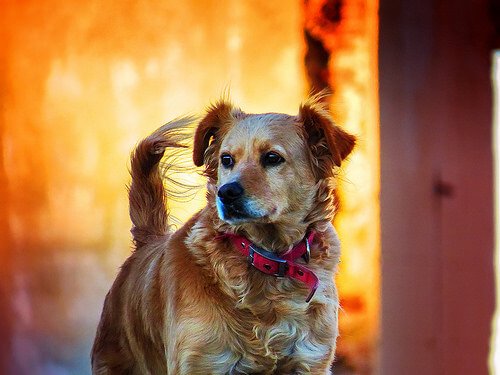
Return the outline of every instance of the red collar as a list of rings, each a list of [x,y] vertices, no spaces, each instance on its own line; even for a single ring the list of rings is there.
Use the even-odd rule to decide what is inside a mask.
[[[319,279],[311,270],[301,265],[293,262],[302,256],[308,264],[310,255],[310,246],[316,233],[312,231],[301,242],[290,249],[278,255],[274,253],[259,247],[243,236],[227,233],[220,236],[222,238],[229,238],[236,249],[247,258],[249,264],[265,274],[272,275],[278,277],[288,277],[302,282],[308,285],[310,292],[305,302],[310,301],[319,285]]]

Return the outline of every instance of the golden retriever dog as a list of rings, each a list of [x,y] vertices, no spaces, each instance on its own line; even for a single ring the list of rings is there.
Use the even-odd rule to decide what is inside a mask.
[[[339,303],[334,280],[340,254],[339,240],[331,222],[335,212],[335,177],[342,162],[351,153],[356,138],[337,127],[317,97],[302,103],[297,116],[275,113],[247,114],[223,99],[210,107],[194,132],[193,159],[195,166],[203,167],[207,181],[207,205],[176,231],[170,230],[161,163],[166,148],[186,147],[186,130],[194,120],[187,118],[168,123],[138,144],[131,158],[130,212],[135,250],[123,265],[105,301],[92,352],[92,370],[97,374],[330,374],[338,335],[337,320]]]

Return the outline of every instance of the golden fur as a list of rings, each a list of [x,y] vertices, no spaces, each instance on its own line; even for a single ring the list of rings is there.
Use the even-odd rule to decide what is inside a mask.
[[[198,126],[194,137],[193,160],[197,166],[204,165],[207,179],[207,205],[176,232],[169,231],[162,180],[158,165],[167,147],[183,147],[184,131],[192,119],[181,119],[165,125],[139,144],[132,157],[132,182],[129,193],[135,250],[123,266],[106,298],[92,353],[92,370],[97,374],[328,374],[334,357],[337,328],[338,299],[334,279],[339,259],[339,242],[331,222],[335,209],[334,179],[336,169],[352,150],[356,139],[335,125],[316,98],[302,104],[298,116],[279,114],[247,114],[223,100],[212,106]],[[220,233],[236,233],[245,235],[254,243],[271,251],[280,252],[301,241],[310,229],[318,232],[311,248],[311,260],[307,266],[321,279],[319,288],[311,301],[307,304],[308,287],[294,280],[266,275],[248,265],[246,259],[221,237]],[[217,197],[220,186],[236,181],[244,188],[246,212],[242,217],[224,217],[224,206]],[[262,157],[271,150],[285,159],[278,165],[264,165]],[[221,155],[231,155],[235,164],[225,168],[220,161]]]

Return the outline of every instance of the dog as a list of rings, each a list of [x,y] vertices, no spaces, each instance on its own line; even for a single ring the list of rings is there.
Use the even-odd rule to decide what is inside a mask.
[[[140,142],[131,156],[130,216],[135,250],[123,265],[106,298],[92,351],[92,374],[330,374],[338,333],[337,322],[339,302],[334,279],[340,256],[339,239],[331,223],[336,208],[335,179],[340,166],[353,149],[356,139],[334,123],[318,96],[302,103],[296,116],[275,113],[247,114],[223,98],[211,106],[194,131],[193,160],[207,178],[207,205],[175,232],[170,229],[160,162],[167,148],[186,147],[186,131],[194,119],[182,118],[165,125]]]

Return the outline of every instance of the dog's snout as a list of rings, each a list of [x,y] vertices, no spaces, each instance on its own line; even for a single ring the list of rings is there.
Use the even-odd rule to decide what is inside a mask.
[[[218,195],[222,202],[225,203],[229,203],[234,201],[242,196],[244,192],[244,190],[240,183],[236,182],[232,182],[224,185],[220,187],[218,191]]]

